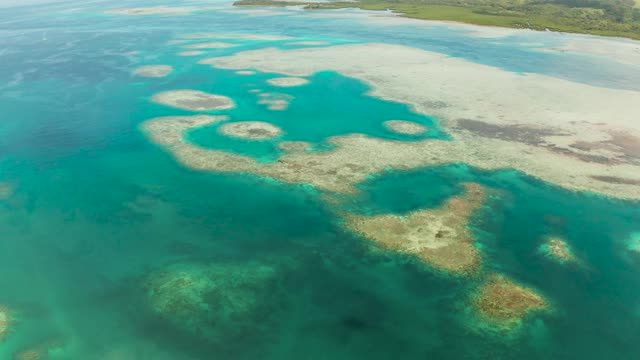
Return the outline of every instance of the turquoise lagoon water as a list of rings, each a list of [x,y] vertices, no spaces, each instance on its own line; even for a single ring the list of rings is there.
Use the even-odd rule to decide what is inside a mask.
[[[296,88],[269,88],[264,80],[277,75],[236,76],[233,72],[196,64],[196,59],[267,46],[284,46],[284,42],[238,41],[239,47],[212,51],[196,58],[176,57],[177,47],[165,44],[176,35],[198,31],[282,34],[337,43],[378,41],[407,44],[521,72],[536,72],[609,87],[638,89],[638,75],[632,65],[607,66],[611,60],[538,52],[522,42],[555,44],[556,34],[535,33],[497,40],[466,37],[464,32],[443,27],[388,27],[330,18],[260,17],[209,11],[186,16],[108,16],[101,13],[114,4],[62,2],[39,7],[0,9],[0,180],[12,184],[14,193],[0,203],[0,303],[12,309],[15,318],[10,333],[0,345],[0,359],[11,359],[14,353],[58,338],[64,348],[49,355],[51,359],[329,359],[451,358],[456,359],[568,359],[635,358],[640,350],[640,260],[628,250],[627,238],[640,230],[639,204],[614,200],[590,194],[568,192],[512,171],[481,172],[460,164],[375,175],[360,185],[361,192],[340,205],[355,213],[402,213],[434,206],[462,192],[461,182],[475,181],[496,190],[488,203],[473,219],[473,233],[483,254],[485,272],[497,271],[538,290],[550,300],[554,312],[529,318],[517,334],[507,338],[481,330],[467,302],[482,277],[456,278],[435,273],[410,258],[371,249],[370,244],[345,231],[321,193],[308,186],[287,185],[246,174],[201,173],[180,167],[168,153],[148,142],[137,128],[141,122],[154,117],[189,113],[148,102],[155,92],[187,87],[231,96],[238,104],[229,121],[257,120],[270,122],[284,128],[286,140],[307,140],[321,147],[329,136],[354,132],[409,141],[386,132],[380,122],[398,117],[430,125],[428,136],[446,138],[435,119],[419,116],[403,105],[365,96],[367,85],[331,72],[315,74],[309,85]],[[274,295],[261,299],[270,311],[248,318],[249,330],[244,336],[208,340],[152,313],[144,284],[147,276],[172,264],[246,264],[257,261],[279,264],[285,269]],[[246,154],[268,162],[276,158],[275,142],[221,141],[213,127],[191,131],[188,140],[205,146]],[[538,246],[547,233],[565,237],[582,260],[581,266],[560,266],[539,255]],[[283,112],[265,110],[250,89],[292,94],[291,106]],[[143,79],[130,76],[133,67],[164,62],[175,66],[177,71],[165,79]],[[137,2],[121,2],[117,7],[140,6]]]

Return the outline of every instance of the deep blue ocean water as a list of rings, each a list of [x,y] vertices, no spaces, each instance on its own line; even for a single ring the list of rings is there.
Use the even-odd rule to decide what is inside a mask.
[[[387,359],[396,358],[507,359],[635,359],[640,349],[640,257],[628,250],[628,239],[640,230],[639,203],[614,200],[591,194],[569,192],[512,171],[481,172],[460,164],[375,175],[360,185],[361,192],[343,203],[347,210],[369,214],[402,213],[437,205],[462,192],[461,182],[476,181],[497,191],[473,220],[473,232],[483,255],[484,272],[497,271],[538,290],[551,302],[554,312],[529,318],[518,335],[508,338],[480,331],[467,303],[482,278],[458,278],[435,273],[410,258],[372,249],[367,242],[345,231],[321,193],[306,185],[287,185],[245,174],[202,173],[179,166],[170,155],[147,140],[138,129],[138,124],[153,117],[190,114],[148,101],[154,93],[179,88],[199,89],[232,97],[240,106],[228,113],[233,121],[258,120],[274,123],[285,130],[284,140],[306,140],[321,148],[328,136],[355,132],[407,141],[415,139],[393,136],[380,125],[386,119],[404,119],[423,123],[432,129],[426,136],[447,138],[435,119],[414,114],[408,106],[367,97],[367,85],[331,72],[315,74],[307,87],[271,88],[264,82],[275,74],[244,76],[196,64],[197,58],[175,56],[179,46],[166,44],[177,35],[201,31],[276,34],[333,42],[383,42],[405,44],[519,72],[535,72],[596,85],[639,90],[640,74],[635,67],[584,56],[536,51],[527,43],[556,44],[558,34],[536,33],[499,39],[471,38],[462,31],[439,27],[400,27],[368,25],[341,18],[258,17],[215,11],[197,12],[188,16],[120,16],[103,14],[103,9],[145,5],[137,1],[65,3],[0,9],[0,181],[11,184],[15,191],[0,203],[0,304],[13,310],[12,330],[0,345],[0,359],[11,359],[14,353],[57,339],[65,345],[49,359],[123,360],[155,359]],[[269,300],[269,313],[251,318],[256,330],[243,337],[206,341],[160,318],[150,310],[143,279],[170,264],[243,263],[265,261],[286,265],[277,298]],[[275,143],[222,140],[214,126],[190,131],[188,139],[203,146],[245,154],[270,162],[278,156]],[[537,252],[543,235],[564,236],[582,260],[581,266],[564,266],[551,262]],[[293,95],[290,107],[283,112],[266,110],[249,90],[254,88]],[[130,75],[136,66],[161,63],[174,65],[176,71],[164,79],[145,79]],[[258,42],[234,40],[242,46],[210,51],[206,57],[269,46],[282,46],[287,41]],[[212,3],[226,10],[227,3]]]

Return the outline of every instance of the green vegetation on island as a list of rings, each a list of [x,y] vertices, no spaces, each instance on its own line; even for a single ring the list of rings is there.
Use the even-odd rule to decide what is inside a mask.
[[[309,2],[296,2],[273,0],[239,0],[233,4],[239,6],[280,6],[305,5],[305,9],[323,9],[356,8],[367,10],[391,10],[410,18],[436,20],[454,21],[480,25],[555,31],[581,33],[609,36],[616,36],[640,39],[640,0],[479,0],[475,1],[461,0],[362,0],[358,2],[329,2],[325,3]]]

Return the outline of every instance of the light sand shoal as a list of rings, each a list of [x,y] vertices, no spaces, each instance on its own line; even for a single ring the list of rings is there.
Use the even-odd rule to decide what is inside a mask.
[[[196,56],[201,55],[206,53],[203,51],[199,51],[195,50],[197,51],[187,51],[179,52],[178,55],[181,56]]]
[[[279,111],[285,110],[290,106],[290,102],[295,98],[291,95],[279,93],[268,93],[261,93],[257,96],[261,99],[259,99],[258,104],[267,105],[268,110]]]
[[[638,66],[640,71],[640,41],[624,39],[607,39],[591,36],[558,34],[561,44],[557,46],[540,48],[537,50],[543,51],[567,52],[601,57],[611,59],[620,63]]]
[[[308,142],[302,141],[285,141],[278,144],[278,148],[284,151],[291,152],[302,152],[312,147],[312,144]]]
[[[326,41],[298,41],[296,42],[292,42],[283,44],[286,46],[326,46],[332,44]]]
[[[154,14],[175,15],[187,15],[193,12],[198,10],[200,8],[194,7],[177,7],[160,6],[156,7],[136,8],[127,8],[115,9],[104,11],[108,14],[129,15],[150,15]]]
[[[206,42],[208,43],[191,44],[187,45],[183,45],[182,48],[187,49],[211,49],[226,48],[236,46],[236,44],[223,42]]]
[[[142,66],[135,69],[133,73],[136,75],[146,77],[151,77],[155,78],[164,77],[168,75],[173,71],[173,67],[166,65],[145,65],[147,66]]]
[[[289,40],[293,39],[293,37],[282,35],[253,34],[248,33],[193,33],[180,36],[180,38],[187,39],[233,39],[255,41],[280,41]]]
[[[282,87],[295,87],[305,85],[309,83],[309,80],[299,77],[281,77],[277,78],[267,79],[267,83],[273,86]]]
[[[271,139],[279,136],[282,134],[282,130],[276,126],[269,123],[257,121],[244,121],[242,122],[234,122],[221,125],[218,129],[218,133],[228,136],[248,140],[262,140]]]
[[[154,95],[151,100],[157,103],[185,110],[195,111],[227,110],[235,107],[235,103],[229,98],[225,96],[206,93],[201,91],[184,89],[186,90],[174,90],[162,92]]]
[[[424,133],[428,130],[426,126],[416,123],[408,121],[400,120],[388,120],[390,121],[385,121],[383,125],[390,131],[400,134],[409,135],[419,135]]]

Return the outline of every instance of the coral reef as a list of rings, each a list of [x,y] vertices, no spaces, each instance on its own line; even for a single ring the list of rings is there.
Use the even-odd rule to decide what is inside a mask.
[[[273,78],[266,81],[271,85],[279,87],[293,87],[305,85],[309,83],[309,80],[299,77],[281,77],[277,78]]]
[[[149,65],[143,66],[136,68],[133,73],[136,75],[146,77],[152,77],[156,78],[160,77],[164,77],[170,74],[173,70],[172,66],[166,65]]]
[[[391,120],[384,122],[384,126],[390,131],[400,134],[409,135],[419,135],[424,133],[428,130],[426,126],[416,123],[407,121],[399,120]]]
[[[574,263],[578,261],[572,250],[569,245],[564,239],[557,237],[547,237],[544,243],[540,246],[540,250],[544,255],[553,260],[562,263]]]
[[[256,121],[247,121],[243,122],[234,122],[221,125],[218,129],[219,133],[226,136],[250,140],[264,140],[274,138],[279,136],[283,133],[281,129],[269,123]]]
[[[636,233],[631,234],[628,240],[627,241],[627,246],[630,251],[638,255],[640,255],[640,232],[636,232]]]
[[[235,107],[235,103],[229,98],[225,96],[211,94],[195,90],[188,90],[174,90],[162,92],[154,95],[151,100],[157,103],[185,110],[196,111],[227,110]]]
[[[418,210],[402,216],[388,214],[371,216],[348,214],[345,218],[345,226],[353,231],[374,242],[384,248],[416,256],[421,260],[437,269],[455,273],[469,273],[477,269],[480,263],[480,255],[478,249],[474,246],[472,234],[468,227],[471,216],[484,202],[486,190],[480,185],[473,183],[464,184],[466,192],[462,195],[451,198],[439,208]]]
[[[11,329],[12,324],[12,320],[11,313],[8,307],[1,305],[0,306],[0,342],[2,342],[6,337],[10,331]]]
[[[65,346],[65,341],[61,338],[55,337],[50,339],[36,344],[24,350],[18,352],[13,355],[13,360],[44,360],[48,359],[52,355],[61,352]]]
[[[234,336],[241,336],[257,331],[263,325],[265,320],[273,310],[273,306],[279,289],[278,280],[280,269],[269,264],[256,262],[254,263],[176,264],[151,274],[147,277],[144,285],[147,302],[152,312],[186,333],[212,341],[223,341]]]
[[[287,109],[290,103],[294,97],[290,95],[286,94],[278,93],[261,93],[257,96],[259,96],[260,100],[259,99],[258,104],[266,105],[269,110],[279,111]]]
[[[158,144],[169,147],[174,146],[182,142],[184,132],[190,129],[211,124],[218,122],[228,120],[227,116],[193,115],[195,116],[176,116],[159,118],[153,121],[144,122],[141,127],[145,134],[153,141]]]
[[[286,141],[278,144],[278,147],[282,150],[289,152],[302,152],[310,148],[312,145],[311,143],[302,141]]]
[[[6,200],[12,196],[14,192],[14,185],[9,182],[0,182],[0,201]]]
[[[397,142],[374,141],[351,135],[343,136],[333,141],[349,149],[335,149],[330,156],[340,158],[348,152],[364,168],[380,171],[380,167],[404,168],[455,162],[462,162],[481,169],[513,168],[529,175],[571,190],[590,191],[624,199],[640,199],[640,125],[635,120],[640,109],[640,92],[598,87],[537,74],[520,75],[497,68],[410,47],[384,44],[352,44],[287,50],[272,48],[240,52],[230,56],[208,59],[207,63],[217,68],[234,70],[248,68],[296,77],[306,77],[320,71],[332,70],[367,83],[372,87],[369,95],[406,104],[419,113],[437,117],[441,126],[451,137],[452,141],[417,141],[410,145]],[[314,182],[326,185],[332,180],[317,175]],[[367,145],[368,149],[356,149],[356,145]]]
[[[477,291],[472,300],[473,307],[478,315],[490,325],[496,328],[504,330],[511,330],[519,326],[525,317],[534,312],[544,310],[548,308],[548,303],[542,296],[531,289],[515,283],[501,274],[491,274],[488,279]]]
[[[356,191],[354,184],[364,181],[368,176],[389,169],[406,169],[460,162],[484,170],[494,170],[503,168],[530,169],[529,174],[571,190],[590,190],[616,197],[634,199],[640,197],[636,186],[625,184],[613,184],[597,182],[590,177],[599,172],[618,172],[628,177],[636,176],[633,168],[625,165],[607,165],[593,162],[585,163],[571,157],[555,157],[550,165],[553,169],[541,163],[549,158],[547,150],[535,147],[530,147],[518,142],[499,140],[490,140],[470,134],[466,135],[459,134],[455,142],[432,139],[411,142],[386,140],[358,134],[330,137],[327,142],[334,147],[330,150],[321,152],[298,152],[281,155],[279,161],[267,164],[258,164],[252,158],[204,148],[183,142],[169,149],[174,157],[184,166],[203,171],[246,172],[272,177],[287,183],[309,183],[323,190],[346,193]],[[155,118],[145,122],[154,124],[153,131],[146,134],[153,139],[170,135],[180,139],[185,128],[176,128],[169,118]],[[567,176],[567,169],[571,169],[572,176]],[[154,136],[153,132],[161,132],[161,136]],[[194,123],[191,127],[201,126]]]

